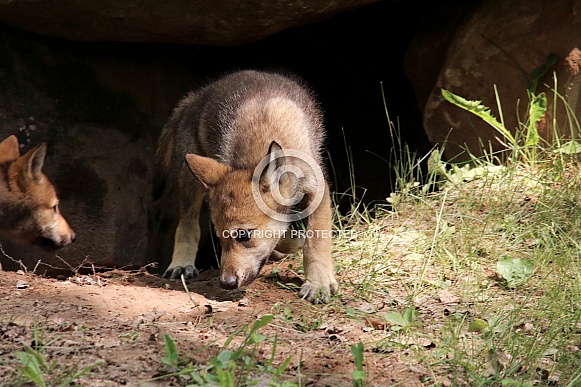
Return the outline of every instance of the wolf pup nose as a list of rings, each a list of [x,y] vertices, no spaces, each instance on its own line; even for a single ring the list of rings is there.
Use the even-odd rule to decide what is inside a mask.
[[[238,287],[238,281],[237,277],[233,276],[228,277],[220,280],[220,286],[224,289],[230,290],[235,289]]]
[[[338,289],[331,252],[332,209],[328,185],[322,167],[321,149],[324,138],[321,113],[310,91],[297,79],[276,73],[253,71],[241,71],[230,74],[187,96],[181,100],[163,129],[158,143],[154,184],[154,196],[162,198],[177,194],[179,216],[173,246],[172,260],[163,276],[171,279],[192,278],[198,274],[195,263],[201,236],[200,214],[203,206],[207,204],[214,229],[222,247],[220,284],[223,288],[232,289],[246,286],[256,279],[270,255],[277,256],[296,253],[302,246],[305,277],[299,296],[314,303],[326,302]],[[289,228],[290,224],[299,221],[307,226],[303,229]]]
[[[42,171],[46,155],[46,144],[40,144],[21,157],[17,137],[13,135],[0,142],[0,235],[4,235],[16,241],[38,245],[48,250],[58,249],[69,245],[75,241],[76,235],[60,212],[59,207],[59,201],[53,186]]]

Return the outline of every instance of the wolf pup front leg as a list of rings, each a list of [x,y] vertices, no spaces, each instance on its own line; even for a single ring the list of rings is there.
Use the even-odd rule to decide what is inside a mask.
[[[198,276],[199,273],[195,265],[201,233],[199,219],[204,197],[204,192],[200,187],[196,187],[192,183],[191,196],[181,199],[179,205],[179,222],[176,230],[174,247],[171,264],[164,273],[163,276],[170,279],[179,279],[183,273],[184,279],[188,280]]]
[[[154,182],[154,201],[158,201],[157,205],[177,207],[177,226],[173,235],[173,247],[171,255],[171,261],[162,276],[171,280],[181,279],[182,274],[187,281],[199,275],[195,263],[201,236],[200,221],[200,216],[205,196],[205,190],[198,181],[192,178],[184,159],[185,154],[182,147],[187,146],[191,149],[196,149],[189,138],[193,133],[185,133],[181,125],[187,125],[186,108],[194,101],[194,96],[191,94],[181,101],[164,127],[160,136],[156,152]],[[158,230],[168,226],[168,220],[155,219],[154,221],[160,222],[150,238],[159,238],[159,232],[167,232],[167,230]],[[156,246],[155,252],[163,251],[167,246]],[[176,213],[169,216],[175,221]],[[160,239],[154,239],[153,243],[160,243]]]
[[[306,240],[303,249],[303,263],[305,275],[305,282],[302,286],[299,296],[314,303],[327,303],[330,295],[336,294],[338,288],[338,284],[335,278],[334,267],[332,256],[332,211],[328,185],[325,183],[325,192],[320,204],[315,210],[307,219]]]
[[[306,230],[289,230],[287,234],[294,234],[295,246],[303,246],[303,264],[306,277],[299,296],[313,303],[325,303],[329,301],[329,297],[337,292],[338,286],[335,276],[332,254],[332,211],[329,188],[324,174],[319,162],[309,154],[296,149],[284,149],[274,141],[269,148],[269,153],[255,170],[255,180],[260,180],[259,187],[255,193],[255,199],[261,211],[270,217],[290,223],[297,222],[306,223]],[[290,252],[287,248],[293,245],[286,237],[280,239],[274,252]]]

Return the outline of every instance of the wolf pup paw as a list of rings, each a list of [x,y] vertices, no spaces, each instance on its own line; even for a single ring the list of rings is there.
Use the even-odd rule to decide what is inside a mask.
[[[185,280],[191,280],[199,275],[199,271],[192,265],[188,265],[184,267],[180,266],[170,267],[164,272],[163,277],[172,280],[180,279],[182,274],[183,274]]]
[[[303,284],[298,296],[314,304],[324,303],[328,303],[331,295],[337,294],[338,286],[336,282],[324,284],[323,282],[315,283],[308,281]]]

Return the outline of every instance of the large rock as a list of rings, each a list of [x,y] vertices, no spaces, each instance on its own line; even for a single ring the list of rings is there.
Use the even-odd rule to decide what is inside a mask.
[[[48,145],[45,172],[58,190],[61,211],[78,236],[75,243],[55,253],[49,253],[39,248],[11,243],[8,239],[1,239],[0,262],[5,269],[18,269],[21,263],[28,269],[42,274],[69,273],[82,267],[140,267],[146,263],[147,217],[151,193],[150,183],[155,140],[176,100],[189,89],[192,75],[177,63],[154,54],[148,55],[145,60],[126,48],[127,55],[114,55],[116,50],[101,50],[95,54],[94,47],[82,48],[80,43],[68,45],[60,41],[28,38],[0,31],[0,67],[0,140],[16,133],[24,152],[44,140]]]
[[[341,0],[330,2],[326,0],[294,1],[284,0],[262,1],[212,1],[202,0],[190,1],[172,0],[166,1],[150,0],[128,1],[105,0],[101,1],[87,0],[0,0],[0,21],[27,31],[74,40],[85,41],[163,42],[185,44],[226,45],[246,43],[267,37],[282,30],[318,22],[336,14],[378,0]]]
[[[505,126],[514,132],[518,124],[516,110],[522,121],[526,118],[527,90],[534,78],[534,71],[546,63],[550,54],[556,54],[557,61],[540,81],[536,92],[547,91],[549,99],[548,113],[539,130],[548,139],[553,132],[553,117],[561,134],[569,134],[570,119],[562,103],[557,99],[556,117],[551,116],[554,93],[549,90],[555,83],[552,77],[554,71],[558,82],[557,90],[571,106],[571,111],[576,113],[578,118],[581,111],[579,70],[581,62],[580,48],[581,34],[581,3],[572,0],[556,2],[545,0],[508,0],[502,1],[484,0],[456,30],[444,29],[438,30],[438,36],[443,38],[450,36],[449,43],[445,46],[432,44],[436,38],[427,39],[425,34],[415,41],[408,52],[407,71],[415,85],[419,104],[424,114],[424,128],[432,143],[445,143],[444,154],[447,159],[468,159],[465,149],[478,156],[483,155],[483,149],[499,150],[504,148],[496,138],[499,133],[476,117],[443,100],[441,93],[442,87],[469,100],[482,100],[484,105],[491,107],[494,115],[499,117],[494,89],[496,84],[504,115]],[[428,81],[424,76],[433,72],[433,58],[442,58],[442,64],[436,77]]]

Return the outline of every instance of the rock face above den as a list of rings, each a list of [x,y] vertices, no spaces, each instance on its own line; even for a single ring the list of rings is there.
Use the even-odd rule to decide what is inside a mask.
[[[196,0],[192,1],[174,0],[165,1],[151,0],[128,1],[105,0],[101,1],[87,0],[14,0],[10,1],[2,0],[0,4],[0,21],[17,28],[50,36],[82,41],[160,42],[181,44],[226,45],[240,44],[259,40],[286,29],[318,22],[337,14],[377,0],[340,0],[331,2],[324,0],[294,1],[286,0],[258,1],[218,1]]]
[[[420,108],[423,112],[424,130],[433,143],[445,143],[444,154],[447,159],[468,159],[465,149],[480,157],[484,149],[500,150],[504,147],[497,141],[498,133],[483,121],[444,100],[441,95],[441,88],[446,89],[469,100],[482,100],[484,105],[490,107],[495,116],[499,117],[494,89],[496,85],[504,113],[505,126],[513,132],[518,125],[517,109],[522,122],[527,117],[528,89],[534,81],[538,81],[535,92],[547,91],[548,103],[547,115],[538,129],[544,138],[550,138],[553,131],[551,124],[554,118],[560,134],[570,134],[571,117],[558,98],[556,116],[552,117],[554,93],[550,89],[555,86],[554,73],[557,80],[557,90],[574,112],[580,112],[581,80],[578,72],[581,67],[581,28],[581,3],[574,1],[551,2],[544,0],[509,0],[501,1],[485,0],[467,17],[463,18],[456,29],[445,28],[433,29],[417,36],[407,53],[406,70],[414,85]],[[556,63],[539,79],[535,71],[545,64],[551,54],[555,55]],[[425,74],[433,74],[428,81]]]

